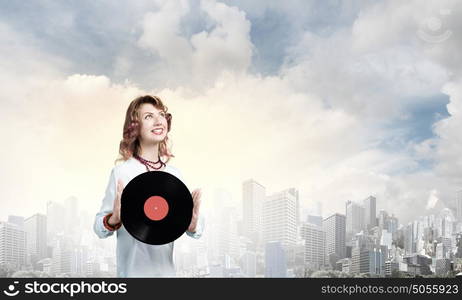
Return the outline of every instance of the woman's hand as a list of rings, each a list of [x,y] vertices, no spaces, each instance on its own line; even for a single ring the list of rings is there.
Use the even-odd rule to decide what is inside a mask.
[[[193,210],[191,222],[188,228],[188,231],[194,233],[196,230],[196,228],[199,216],[199,212],[201,201],[201,189],[196,189],[190,194],[192,194],[193,202]]]
[[[121,198],[122,192],[124,188],[124,184],[122,180],[120,178],[117,183],[116,197],[115,197],[112,215],[111,216],[108,221],[109,225],[113,226],[120,223],[121,221],[120,211],[121,209]]]

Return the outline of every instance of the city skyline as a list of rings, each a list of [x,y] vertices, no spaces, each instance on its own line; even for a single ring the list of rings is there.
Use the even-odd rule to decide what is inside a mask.
[[[385,211],[375,209],[375,204],[381,200],[370,196],[355,204],[360,216],[365,216],[365,209],[369,209],[372,226],[363,220],[354,230],[351,238],[347,239],[348,218],[359,218],[350,212],[351,200],[346,200],[345,212],[337,212],[327,217],[317,216],[297,206],[298,192],[296,188],[288,188],[273,194],[265,194],[265,187],[253,179],[243,181],[241,207],[225,206],[206,213],[207,229],[202,239],[193,242],[181,239],[176,242],[177,277],[304,277],[322,272],[343,272],[344,276],[366,273],[372,276],[398,276],[396,272],[429,275],[443,275],[451,269],[458,270],[462,261],[462,220],[456,218],[456,211],[445,208],[435,214],[424,216],[407,223],[400,223],[397,217]],[[47,202],[47,215],[35,214],[29,217],[19,216],[9,216],[8,221],[1,221],[0,242],[2,249],[11,247],[10,253],[17,253],[11,259],[19,261],[22,269],[38,268],[48,276],[115,276],[115,239],[98,240],[92,229],[92,215],[84,210],[79,210],[79,200],[71,196],[61,203]],[[249,235],[247,218],[254,219],[253,214],[261,214],[263,227]],[[262,197],[261,213],[257,213],[253,207],[243,204]],[[222,190],[216,193],[217,200],[230,203],[229,192]],[[5,253],[0,252],[0,265],[5,262]],[[263,194],[251,192],[254,188],[261,189]],[[18,237],[8,241],[6,236]]]

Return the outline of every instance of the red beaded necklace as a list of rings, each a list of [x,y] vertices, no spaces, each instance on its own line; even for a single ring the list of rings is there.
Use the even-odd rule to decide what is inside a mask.
[[[162,160],[161,162],[160,156],[158,156],[158,161],[155,162],[144,159],[141,157],[137,155],[134,155],[135,158],[142,163],[146,168],[148,172],[149,170],[149,168],[156,170],[158,170],[165,166],[165,164]],[[157,167],[153,166],[157,164],[160,163],[160,167],[156,168]]]

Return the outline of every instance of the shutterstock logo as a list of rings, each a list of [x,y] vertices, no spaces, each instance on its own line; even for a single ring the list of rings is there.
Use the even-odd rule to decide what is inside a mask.
[[[83,294],[123,294],[127,293],[127,283],[108,283],[104,281],[100,282],[93,282],[91,283],[83,281],[77,282],[56,282],[52,283],[48,282],[40,282],[35,280],[24,283],[22,289],[19,288],[19,281],[14,281],[14,284],[9,284],[7,288],[3,292],[6,296],[12,297],[17,296],[21,291],[25,294],[55,294],[66,295],[72,297]]]
[[[16,285],[17,283],[18,285],[19,281],[14,281],[14,284],[10,284],[7,289],[8,290],[4,290],[3,293],[8,296],[15,296],[19,294],[21,292],[18,290],[14,290],[16,289]]]

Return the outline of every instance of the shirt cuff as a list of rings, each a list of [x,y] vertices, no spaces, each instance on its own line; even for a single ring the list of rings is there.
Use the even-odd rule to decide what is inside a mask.
[[[198,220],[198,221],[195,232],[186,231],[186,234],[191,237],[197,239],[201,237],[203,233],[205,225],[205,220],[203,216],[203,215],[200,214]]]
[[[106,229],[110,231],[114,231],[119,229],[120,228],[122,224],[120,223],[117,224],[113,226],[110,225],[108,221],[109,219],[112,215],[112,213],[110,213],[104,217],[103,220],[103,224]]]

